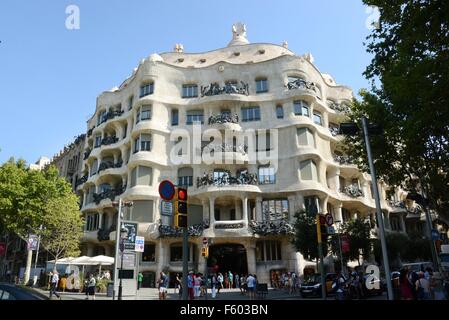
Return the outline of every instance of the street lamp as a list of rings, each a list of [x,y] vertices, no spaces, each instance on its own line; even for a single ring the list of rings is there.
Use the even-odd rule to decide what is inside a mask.
[[[372,187],[373,189],[376,207],[376,216],[378,223],[382,252],[382,256],[386,277],[388,297],[389,300],[393,300],[393,290],[391,280],[391,275],[387,250],[385,235],[383,215],[381,209],[379,193],[375,169],[372,157],[371,148],[369,138],[369,132],[376,134],[381,134],[382,130],[380,126],[373,124],[368,125],[366,116],[362,116],[361,121],[364,139],[365,140],[367,156],[372,180]],[[357,135],[360,129],[356,123],[341,123],[339,133],[346,135]]]
[[[128,229],[126,229],[123,223],[121,226],[120,233],[120,241],[121,261],[120,273],[119,277],[120,277],[118,292],[118,300],[122,300],[122,288],[123,268],[123,260],[125,245],[125,241],[128,237]]]
[[[341,272],[342,274],[346,274],[346,272],[344,266],[343,255],[342,248],[341,237],[341,233],[340,230],[337,234],[338,236],[339,250],[340,256],[341,268]],[[336,219],[335,223],[339,224],[343,221],[337,220]]]

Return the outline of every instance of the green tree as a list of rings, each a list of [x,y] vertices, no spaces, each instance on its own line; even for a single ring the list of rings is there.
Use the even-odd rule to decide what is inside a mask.
[[[374,29],[368,38],[367,51],[374,56],[364,74],[371,82],[371,92],[361,91],[362,101],[355,101],[348,116],[353,120],[359,120],[361,115],[365,115],[371,122],[381,125],[384,130],[383,136],[372,136],[371,141],[376,170],[379,176],[390,185],[402,187],[413,192],[422,187],[426,193],[432,207],[442,216],[449,219],[449,179],[447,168],[449,161],[449,66],[449,2],[441,0],[363,0],[364,4],[378,7],[380,14],[380,28]],[[346,138],[347,152],[354,156],[361,168],[369,172],[362,136]]]
[[[317,259],[318,255],[318,248],[316,224],[316,217],[308,214],[304,211],[300,211],[295,214],[296,219],[294,224],[295,234],[292,240],[292,243],[298,252],[300,252],[304,257],[306,259],[311,261]],[[326,256],[328,252],[328,248],[327,243],[323,243],[323,255]]]
[[[342,225],[341,233],[347,235],[349,242],[349,252],[343,253],[343,257],[345,261],[353,260],[351,261],[357,260],[360,266],[360,258],[367,259],[372,251],[372,246],[370,236],[370,231],[371,227],[369,222],[365,222],[362,218],[356,218],[358,219],[353,219],[347,222]],[[338,253],[338,249],[334,247],[333,251],[336,255]]]

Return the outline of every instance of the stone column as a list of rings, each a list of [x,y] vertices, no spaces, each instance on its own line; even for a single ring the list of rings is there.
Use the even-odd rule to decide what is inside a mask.
[[[402,213],[400,219],[401,228],[402,232],[404,232],[405,234],[406,230],[405,217],[404,213],[403,215]]]
[[[157,279],[159,275],[163,270],[164,266],[168,266],[169,262],[167,258],[169,254],[169,247],[168,242],[164,244],[162,240],[160,238],[157,244],[156,242],[156,266],[157,264],[156,273],[156,279]]]
[[[338,227],[341,227],[339,226],[343,223],[342,206],[343,208],[342,204],[341,204],[334,207],[334,217],[335,221],[341,221],[338,223]]]
[[[256,272],[256,262],[255,245],[254,243],[250,243],[247,245],[246,246],[247,259],[248,267],[248,273],[251,274],[255,274]]]
[[[263,221],[262,206],[262,202],[263,198],[261,196],[257,196],[259,197],[256,197],[256,219],[258,222]]]
[[[202,200],[203,212],[203,220],[209,220],[209,204],[207,200],[208,199],[204,199]]]
[[[101,229],[102,227],[103,218],[103,214],[104,214],[102,210],[99,212],[98,227],[98,229]]]
[[[323,213],[327,213],[327,209],[328,197],[325,197],[324,199],[320,201],[321,203],[321,212]]]
[[[249,225],[248,224],[248,197],[246,196],[245,195],[242,199],[243,217],[242,217],[244,221],[245,226]]]
[[[304,204],[304,197],[301,193],[297,193],[299,194],[296,194],[296,198],[298,210],[299,210],[301,211],[305,209]]]
[[[289,213],[288,222],[289,220],[292,224],[294,222],[295,210],[295,196],[293,195],[289,196],[288,197],[288,209]]]
[[[214,197],[210,197],[209,200],[209,210],[210,224],[211,228],[215,222],[215,212],[214,203],[215,199]]]
[[[365,199],[369,199],[369,194],[370,194],[368,186],[368,182],[366,181],[365,180],[362,184],[362,189],[364,196]]]
[[[383,212],[384,220],[384,225],[385,229],[387,229],[391,230],[390,217],[390,213],[388,212]]]

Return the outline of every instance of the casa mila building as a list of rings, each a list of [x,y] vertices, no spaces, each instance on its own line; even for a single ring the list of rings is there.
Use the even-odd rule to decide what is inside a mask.
[[[81,211],[86,223],[82,244],[82,254],[93,256],[101,254],[114,256],[117,208],[113,203],[119,200],[132,201],[134,206],[124,209],[124,219],[138,222],[138,236],[145,236],[145,250],[139,262],[139,269],[144,275],[144,286],[154,286],[154,278],[162,271],[170,274],[182,272],[182,236],[173,224],[173,216],[162,211],[158,187],[160,182],[166,179],[189,189],[189,269],[204,272],[207,263],[201,255],[202,240],[206,236],[210,241],[208,266],[215,271],[257,275],[259,282],[269,283],[274,272],[295,272],[301,275],[306,268],[315,266],[314,262],[304,260],[290,243],[296,211],[306,210],[310,213],[329,213],[333,215],[337,231],[340,223],[358,216],[370,220],[375,235],[375,206],[370,183],[370,176],[359,171],[341,149],[342,136],[338,135],[339,124],[346,119],[345,112],[353,96],[351,89],[337,83],[330,75],[321,73],[315,65],[311,54],[297,55],[288,49],[288,44],[248,43],[245,25],[238,23],[232,27],[232,39],[226,47],[202,53],[186,53],[178,43],[172,52],[153,54],[142,60],[132,73],[121,85],[98,96],[94,115],[87,123],[82,170],[76,183],[76,190],[82,202]],[[404,195],[394,193],[390,202],[386,201],[387,189],[381,185],[381,199],[388,231],[406,232],[407,211],[399,202]],[[216,160],[207,162],[202,156],[207,153]],[[327,257],[328,268],[332,268],[332,259]],[[210,138],[221,133],[223,140]]]

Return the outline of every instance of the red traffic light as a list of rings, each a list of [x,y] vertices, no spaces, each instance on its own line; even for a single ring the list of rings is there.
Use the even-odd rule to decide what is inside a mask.
[[[187,201],[187,190],[183,188],[178,188],[177,196],[178,200],[183,201]]]

